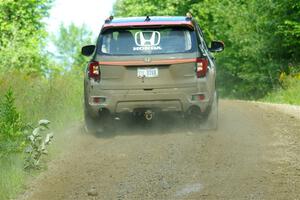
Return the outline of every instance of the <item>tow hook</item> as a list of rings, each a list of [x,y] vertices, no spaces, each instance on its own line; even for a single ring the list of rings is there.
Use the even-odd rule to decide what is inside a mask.
[[[154,113],[150,110],[146,110],[144,114],[145,118],[147,121],[151,121],[153,119]]]

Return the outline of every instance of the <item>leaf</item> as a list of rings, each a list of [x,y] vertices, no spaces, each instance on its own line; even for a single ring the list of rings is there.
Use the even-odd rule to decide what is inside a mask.
[[[41,127],[38,127],[34,129],[32,133],[33,136],[35,137],[39,136],[40,128]]]
[[[43,142],[47,145],[50,143],[53,137],[53,133],[50,133],[46,135],[45,142]]]
[[[41,120],[38,122],[39,126],[42,126],[48,128],[48,127],[50,123],[50,122],[51,121],[45,119]]]
[[[35,137],[33,135],[29,135],[31,136],[28,136],[29,139],[32,143],[34,141]]]
[[[32,146],[28,146],[25,150],[25,153],[32,153],[33,151],[33,150]]]

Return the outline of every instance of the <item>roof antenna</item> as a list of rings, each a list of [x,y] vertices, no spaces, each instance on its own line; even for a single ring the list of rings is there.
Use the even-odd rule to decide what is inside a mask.
[[[147,22],[151,20],[149,16],[147,16],[145,20],[146,22],[147,20]]]

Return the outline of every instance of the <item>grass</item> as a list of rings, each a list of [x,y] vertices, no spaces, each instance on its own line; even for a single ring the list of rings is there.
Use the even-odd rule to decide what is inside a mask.
[[[69,121],[79,120],[82,115],[82,101],[83,97],[82,93],[83,89],[82,88],[83,82],[81,76],[70,73],[67,73],[63,75],[57,75],[52,78],[46,78],[38,76],[31,76],[21,73],[15,72],[11,74],[0,75],[0,96],[3,96],[7,89],[11,87],[14,93],[16,106],[25,121],[34,124],[41,119],[49,119],[52,123],[52,127],[61,127]]]
[[[26,74],[18,72],[14,72],[10,73],[0,74],[0,98],[4,95],[9,88],[12,88],[15,98],[15,104],[21,115],[23,121],[32,125],[34,127],[39,119],[47,119],[51,121],[51,129],[57,130],[62,128],[66,125],[75,121],[81,120],[82,114],[83,85],[82,76],[70,73],[58,74],[51,78],[47,78],[39,76],[26,75]],[[7,200],[15,197],[22,189],[25,183],[27,175],[23,168],[24,159],[21,152],[19,155],[11,154],[1,158],[0,155],[0,200]]]
[[[283,86],[283,88],[280,88],[270,93],[263,98],[262,101],[276,103],[280,103],[296,105],[300,105],[300,79],[295,77],[294,78],[290,77],[289,77],[284,81]]]
[[[24,185],[26,175],[23,169],[23,160],[22,155],[10,155],[9,157],[3,158],[0,159],[0,198],[1,200],[10,199],[14,198],[18,192],[22,189],[23,183]]]

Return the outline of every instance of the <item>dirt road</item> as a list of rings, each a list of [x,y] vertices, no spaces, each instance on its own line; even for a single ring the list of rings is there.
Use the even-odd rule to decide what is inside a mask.
[[[75,128],[70,131],[62,142],[65,150],[60,156],[49,164],[49,169],[31,183],[26,193],[22,195],[20,199],[36,200],[56,200],[133,199],[253,199],[300,199],[300,116],[290,116],[264,105],[252,103],[233,101],[220,101],[219,131],[204,131],[196,132],[189,129],[181,120],[173,118],[156,122],[148,126],[137,124],[120,124],[115,135],[104,135],[97,137],[82,133],[80,128]]]

